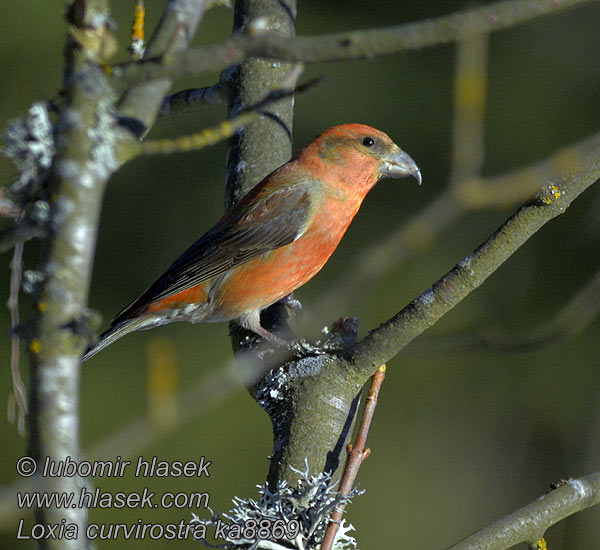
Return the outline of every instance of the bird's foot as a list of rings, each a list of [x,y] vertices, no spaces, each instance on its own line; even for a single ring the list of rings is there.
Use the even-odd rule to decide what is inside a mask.
[[[330,353],[335,353],[352,346],[356,343],[359,323],[358,318],[349,317],[345,318],[341,318],[330,326],[322,329],[323,336],[316,341],[310,342],[305,339],[300,339],[287,344],[290,350],[299,358],[309,356],[324,355]]]
[[[322,330],[323,337],[314,344],[327,352],[335,352],[350,347],[356,343],[359,324],[358,318],[352,317],[343,317],[328,327],[324,327]]]
[[[274,334],[261,326],[251,328],[253,331],[260,336],[265,340],[279,347],[289,347],[295,342],[289,341]]]
[[[301,302],[293,298],[291,293],[280,300],[280,302],[291,310],[294,315],[302,311],[302,306]]]

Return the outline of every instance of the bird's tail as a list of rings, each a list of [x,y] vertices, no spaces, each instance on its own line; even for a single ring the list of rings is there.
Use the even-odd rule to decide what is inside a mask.
[[[101,334],[96,344],[90,346],[82,357],[82,362],[87,360],[121,337],[131,332],[145,328],[150,328],[148,325],[154,326],[151,319],[140,317],[131,319],[127,319],[112,326],[107,330]]]

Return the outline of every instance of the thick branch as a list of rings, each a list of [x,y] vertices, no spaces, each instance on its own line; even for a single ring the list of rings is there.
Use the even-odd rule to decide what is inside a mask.
[[[379,365],[387,362],[411,341],[440,319],[472,291],[477,288],[544,224],[566,211],[571,202],[600,177],[600,139],[595,136],[578,147],[586,153],[577,167],[570,168],[555,180],[548,182],[536,198],[523,206],[483,244],[458,264],[453,269],[397,314],[371,333],[354,347],[348,356],[357,373],[365,380],[375,372]]]
[[[65,73],[65,106],[60,113],[57,129],[57,154],[54,161],[51,191],[56,198],[50,204],[51,213],[47,256],[41,267],[45,279],[36,303],[35,334],[29,345],[32,355],[31,412],[31,453],[39,465],[47,456],[54,460],[63,460],[68,456],[79,458],[79,370],[80,358],[86,344],[86,308],[101,200],[105,184],[115,164],[110,133],[112,117],[109,111],[113,99],[106,85],[105,74],[97,63],[102,61],[106,46],[110,44],[108,8],[104,0],[89,0],[72,4],[69,14],[70,36],[67,46],[67,65]],[[79,538],[75,540],[48,540],[43,547],[82,549],[88,547],[85,538],[86,508],[51,508],[38,510],[38,521],[49,524],[72,523],[77,525]],[[79,479],[72,477],[47,477],[42,480],[43,492],[75,493],[80,489]]]
[[[289,160],[292,150],[293,98],[286,98],[269,106],[264,116],[245,128],[231,139],[227,160],[226,207],[231,206],[252,187],[269,173]],[[275,89],[292,67],[287,64],[275,64],[256,59],[252,59],[240,64],[231,75],[229,104],[228,109],[230,117],[235,117],[243,110],[262,100],[268,90]],[[262,17],[267,22],[269,32],[287,42],[295,35],[296,0],[284,2],[277,0],[237,0],[235,4],[234,25],[234,33],[245,33],[250,22]],[[232,324],[232,336],[235,348],[243,339],[243,330]],[[270,311],[277,312],[282,311],[276,307]],[[277,319],[275,322],[279,322],[280,315],[276,315]]]
[[[252,124],[232,138],[227,160],[227,206],[232,204],[269,173],[289,160],[292,149],[291,137],[293,114],[293,98],[288,98],[271,105],[267,111],[269,116]],[[287,64],[276,65],[263,61],[254,59],[245,62],[238,66],[232,77],[229,110],[229,117],[238,115],[242,110],[260,102],[269,90],[276,89],[284,77],[290,72],[291,66]],[[270,34],[288,42],[294,34],[296,9],[295,1],[284,3],[277,0],[238,0],[235,5],[234,33],[242,33],[246,31],[246,26],[249,22],[262,17],[268,20]]]
[[[504,550],[522,542],[527,543],[532,547],[542,538],[546,530],[566,517],[600,503],[600,471],[578,479],[570,480],[565,484],[506,517],[486,527],[452,546],[447,550]]]
[[[547,14],[564,10],[588,3],[594,0],[508,0],[490,5],[463,11],[433,19],[386,28],[346,32],[319,36],[299,37],[293,40],[271,32],[266,32],[249,36],[236,36],[226,42],[210,45],[163,57],[151,59],[146,55],[147,62],[135,64],[128,63],[115,67],[115,75],[122,88],[135,84],[159,78],[175,78],[222,70],[227,66],[252,58],[261,58],[292,62],[314,63],[376,57],[456,41],[478,34],[511,27]]]

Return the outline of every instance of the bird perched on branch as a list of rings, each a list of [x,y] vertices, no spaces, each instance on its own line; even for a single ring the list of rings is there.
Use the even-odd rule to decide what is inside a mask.
[[[260,325],[260,312],[310,280],[323,266],[334,251],[355,215],[368,191],[383,177],[401,178],[412,175],[421,183],[420,171],[413,159],[403,151],[383,132],[362,124],[345,124],[326,130],[289,161],[267,176],[244,196],[203,236],[186,251],[136,300],[118,314],[96,344],[83,356],[84,361],[128,332],[147,329],[175,321],[206,322],[235,320],[248,329],[269,340],[280,340]]]

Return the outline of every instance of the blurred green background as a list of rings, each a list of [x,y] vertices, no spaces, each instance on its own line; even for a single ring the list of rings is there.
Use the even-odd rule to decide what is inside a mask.
[[[600,470],[600,321],[596,320],[584,334],[520,354],[410,347],[391,362],[369,439],[373,454],[360,470],[359,481],[366,494],[353,502],[347,517],[357,528],[360,547],[443,548],[542,495],[553,481]],[[439,195],[447,184],[450,164],[454,46],[448,45],[374,60],[310,66],[303,78],[324,75],[323,84],[296,99],[294,138],[296,150],[329,125],[360,121],[384,130],[420,163],[425,184],[418,188],[412,180],[383,181],[372,191],[337,252],[322,272],[296,294],[308,311],[359,256]],[[600,129],[600,5],[593,4],[493,34],[490,40],[485,175],[501,174],[535,161]],[[108,320],[142,291],[172,260],[216,221],[222,212],[226,145],[195,153],[140,159],[125,166],[110,181],[103,209],[90,302]],[[521,335],[549,320],[600,266],[600,195],[597,186],[580,197],[566,213],[546,226],[480,288],[435,326],[426,337],[490,326],[509,334]],[[240,388],[174,431],[159,432],[142,454],[166,460],[196,460],[203,455],[212,462],[210,479],[112,477],[94,481],[104,491],[209,491],[211,508],[226,512],[234,495],[256,497],[255,485],[264,482],[271,448],[270,420]],[[223,368],[231,356],[226,324],[177,324],[129,336],[84,365],[82,375],[81,446],[89,450],[148,411],[146,351],[153,342],[169,339],[182,389]],[[5,0],[2,4],[0,119],[3,126],[40,98],[53,98],[60,87],[64,38],[63,1]],[[358,315],[364,333],[392,315],[470,252],[515,209],[469,214],[438,238],[431,249],[405,263],[364,292],[361,302],[347,303],[318,320],[317,329],[343,315]],[[431,17],[475,5],[471,2],[352,2],[301,0],[296,28],[299,34],[321,33],[394,24]],[[551,550],[590,548],[600,539],[600,509],[594,508],[561,522],[546,534]],[[93,510],[89,520],[95,523],[178,522],[191,516],[191,510]],[[0,480],[4,486],[16,482],[15,461],[25,453],[26,442],[5,419],[2,423]],[[161,124],[151,136],[186,134],[223,119],[224,109],[206,107],[196,114]],[[206,15],[195,42],[222,40],[230,33],[232,12],[219,7]],[[112,2],[123,59],[134,2]],[[176,544],[165,540],[119,541],[98,542],[97,548],[160,548]],[[9,393],[9,339],[0,338],[2,401]],[[148,0],[147,33],[155,26],[164,2]],[[0,534],[1,548],[33,548],[32,543],[16,543],[14,530]],[[0,295],[8,296],[10,254],[4,254]],[[40,244],[29,244],[25,252],[25,268],[35,268]],[[0,182],[10,183],[15,168],[5,159],[0,159]],[[178,89],[213,83],[216,74],[176,84]],[[9,327],[8,311],[0,310],[4,335]],[[183,541],[179,548],[197,548],[196,541]],[[23,297],[22,315],[27,318],[29,302]],[[26,357],[21,366],[27,377]]]

